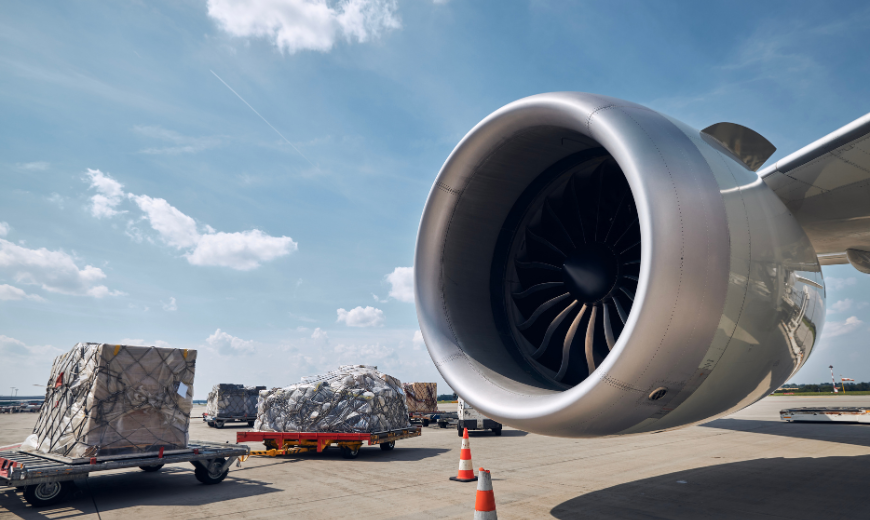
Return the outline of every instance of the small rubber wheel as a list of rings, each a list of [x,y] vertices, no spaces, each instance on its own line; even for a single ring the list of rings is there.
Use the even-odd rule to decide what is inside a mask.
[[[212,428],[216,427],[215,426],[213,422],[208,422],[207,425]]]
[[[422,422],[422,424],[424,427],[429,426],[430,422],[429,419],[423,419]]]
[[[224,427],[224,421],[216,421],[212,424],[214,424],[216,428],[221,429]]]
[[[48,482],[39,484],[24,486],[23,495],[26,501],[35,507],[44,507],[54,505],[62,501],[66,496],[71,488],[71,484],[68,480],[63,482]]]
[[[210,464],[206,462],[196,466],[195,472],[195,476],[199,482],[208,485],[218,484],[223,481],[229,472],[229,467],[220,474],[219,471],[226,461],[224,458],[217,458],[212,460]]]
[[[463,430],[461,428],[457,428],[457,432],[459,437],[462,437],[463,435]]]
[[[502,429],[500,428],[494,428],[496,429],[492,429],[492,433],[496,436],[501,436],[502,432]]]
[[[139,466],[140,469],[146,472],[155,472],[160,471],[164,464],[160,464],[156,465],[144,466]]]
[[[445,422],[439,422],[438,425],[439,423],[440,428],[445,429],[447,428],[447,423]]]
[[[254,427],[255,421],[248,421],[248,423],[247,421],[248,427]]]
[[[358,457],[360,451],[360,447],[351,448],[343,446],[342,445],[341,450],[342,457],[346,459],[354,459]]]
[[[393,450],[395,447],[395,441],[391,441],[391,442],[382,443],[379,445],[381,450],[388,451]]]

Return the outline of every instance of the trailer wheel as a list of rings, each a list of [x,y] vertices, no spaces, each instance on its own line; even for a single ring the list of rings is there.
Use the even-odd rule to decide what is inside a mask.
[[[253,427],[255,423],[255,421],[248,421],[248,427]]]
[[[429,419],[425,419],[425,417],[422,421],[422,424],[424,427],[429,426],[430,422]]]
[[[138,467],[142,470],[146,472],[156,472],[160,470],[164,465],[165,464],[157,464],[159,465],[140,466]]]
[[[208,485],[218,484],[218,483],[222,482],[229,472],[229,467],[221,473],[218,471],[222,468],[226,461],[224,458],[220,457],[212,460],[208,465],[202,464],[196,466],[195,472],[195,476],[199,482]]]
[[[382,443],[379,445],[381,450],[388,451],[393,450],[395,447],[395,441],[389,441],[391,442]]]
[[[216,428],[221,429],[224,427],[224,421],[214,421],[214,423],[213,423]]]
[[[44,507],[54,505],[60,502],[64,499],[71,488],[71,482],[67,481],[61,482],[47,482],[39,484],[25,486],[23,494],[26,501],[35,507]]]
[[[463,435],[463,429],[458,427],[457,428],[457,432],[459,437],[462,437]]]
[[[353,448],[342,446],[341,451],[342,457],[346,459],[354,459],[358,457],[360,450],[359,445]]]
[[[492,428],[492,433],[496,436],[501,436],[502,432],[502,428],[494,428],[493,430]]]
[[[440,428],[445,429],[447,428],[447,423],[445,422],[440,422],[438,423]]]

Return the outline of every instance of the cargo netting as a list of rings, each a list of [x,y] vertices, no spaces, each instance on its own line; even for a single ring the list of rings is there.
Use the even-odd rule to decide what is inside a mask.
[[[72,459],[121,455],[157,453],[161,448],[168,450],[187,448],[189,422],[192,405],[196,350],[87,343],[78,343],[71,351],[55,358],[47,386],[45,401],[32,433],[22,445],[22,450],[42,452]]]
[[[368,433],[385,431],[409,427],[408,410],[404,391],[401,382],[393,377],[377,371],[377,367],[362,365],[342,365],[338,370],[317,376],[303,377],[301,382],[287,387],[261,391],[255,428],[260,431]]]
[[[414,413],[437,413],[437,383],[430,383],[416,382],[414,383],[403,383],[403,388],[406,395],[409,412]]]
[[[211,417],[249,417],[254,418],[257,414],[257,406],[260,390],[266,390],[265,386],[246,386],[239,384],[217,384],[209,393],[205,412]]]

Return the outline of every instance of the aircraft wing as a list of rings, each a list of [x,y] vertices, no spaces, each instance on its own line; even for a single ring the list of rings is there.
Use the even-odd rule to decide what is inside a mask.
[[[862,272],[870,273],[870,113],[759,171],[759,175],[775,192],[803,227],[816,250],[822,265],[851,263]]]

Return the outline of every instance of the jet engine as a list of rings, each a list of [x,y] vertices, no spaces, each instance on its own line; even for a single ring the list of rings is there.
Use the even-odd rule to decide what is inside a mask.
[[[436,178],[423,212],[416,246],[415,277],[418,320],[430,355],[447,384],[482,413],[505,424],[531,432],[564,437],[586,437],[665,430],[709,420],[741,409],[774,391],[803,365],[821,332],[824,319],[824,283],[816,253],[799,223],[754,171],[772,154],[772,145],[749,129],[724,122],[701,131],[638,104],[587,93],[549,93],[518,100],[494,112],[471,130],[454,149]]]

